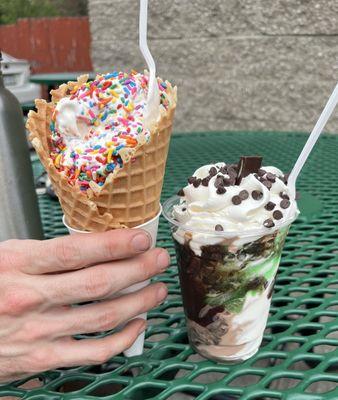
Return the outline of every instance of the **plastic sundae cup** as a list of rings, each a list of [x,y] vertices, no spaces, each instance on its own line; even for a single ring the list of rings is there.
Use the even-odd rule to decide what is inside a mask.
[[[284,243],[290,225],[295,218],[285,220],[278,228],[269,230],[265,228],[238,232],[215,231],[191,228],[173,218],[173,207],[180,203],[180,197],[174,196],[164,203],[163,210],[165,218],[169,221],[176,250],[178,268],[189,339],[191,346],[201,355],[211,360],[223,362],[241,362],[251,357],[257,352],[262,341],[268,317],[272,293]]]
[[[135,227],[132,229],[142,229],[149,233],[151,237],[152,241],[152,248],[154,248],[156,244],[158,228],[159,218],[162,212],[162,208],[160,204],[160,211],[154,218],[143,224]],[[130,357],[140,355],[143,353],[144,342],[145,338],[145,331],[138,336],[138,337],[131,347],[123,352],[126,357]],[[150,280],[146,280],[146,281],[135,284],[117,293],[115,297],[138,291],[150,284]],[[70,226],[67,223],[65,216],[63,216],[63,222],[69,231],[70,235],[75,234],[85,234],[91,232],[74,229]],[[134,318],[141,318],[145,320],[147,319],[147,313],[143,313]],[[124,327],[122,326],[117,328],[120,329]]]

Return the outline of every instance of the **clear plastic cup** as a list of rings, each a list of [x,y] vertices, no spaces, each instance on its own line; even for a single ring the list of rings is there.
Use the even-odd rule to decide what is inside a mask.
[[[162,207],[160,204],[160,210],[158,214],[152,219],[145,223],[131,229],[142,229],[149,233],[151,237],[152,241],[152,248],[156,246],[159,218],[162,212]],[[137,356],[142,354],[143,352],[145,336],[145,332],[142,332],[130,348],[124,351],[124,355],[127,357]],[[114,296],[115,297],[138,291],[150,284],[150,280],[146,280],[146,281],[135,284],[121,291]],[[89,233],[91,232],[78,230],[71,227],[67,224],[66,219],[64,214],[63,218],[63,222],[69,231],[70,235],[75,234],[82,234]],[[141,318],[145,320],[147,319],[147,313],[143,313],[134,318]],[[123,326],[119,326],[117,329],[123,328]]]
[[[180,282],[190,344],[200,354],[209,359],[220,362],[241,362],[253,356],[258,350],[261,344],[269,312],[272,293],[284,243],[289,227],[293,220],[286,221],[272,230],[265,228],[242,232],[222,232],[191,228],[180,223],[172,218],[173,206],[180,202],[180,198],[175,196],[164,203],[163,210],[164,217],[169,221],[176,251]]]

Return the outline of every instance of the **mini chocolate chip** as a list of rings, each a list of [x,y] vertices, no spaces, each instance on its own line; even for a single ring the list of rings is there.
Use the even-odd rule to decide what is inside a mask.
[[[272,211],[275,207],[276,204],[270,201],[270,202],[267,203],[264,208],[269,211]]]
[[[273,173],[269,172],[266,174],[266,179],[272,182],[275,182],[276,178],[276,177]]]
[[[177,195],[181,197],[185,196],[184,190],[181,188],[177,193]]]
[[[272,228],[274,225],[275,227],[275,225],[272,219],[268,218],[270,219],[265,220],[263,223],[264,227],[268,228]]]
[[[263,197],[263,193],[257,190],[253,190],[255,191],[252,191],[251,195],[254,200],[258,200],[262,198]]]
[[[270,190],[272,186],[272,182],[268,181],[269,180],[265,180],[261,183],[268,188]]]
[[[188,178],[188,182],[189,184],[193,184],[193,183],[196,179],[196,177],[192,176]]]
[[[283,215],[281,211],[279,210],[275,210],[273,213],[273,218],[277,220],[279,220],[283,218]]]
[[[235,178],[237,177],[237,173],[235,169],[231,167],[229,167],[227,171],[227,173],[229,176],[230,177],[235,177]]]
[[[236,195],[232,197],[232,202],[234,205],[238,205],[241,204],[242,200],[241,199],[238,195]]]
[[[215,167],[211,167],[209,171],[209,173],[211,177],[216,175],[217,173],[217,169]]]
[[[185,212],[187,210],[186,207],[183,207],[182,210],[182,212]]]
[[[224,186],[223,183],[223,177],[219,175],[218,175],[215,180],[214,185],[217,189],[220,186]]]
[[[223,231],[224,230],[222,225],[218,224],[215,226],[215,231]]]
[[[239,192],[239,197],[241,200],[245,200],[248,199],[249,195],[248,191],[247,190],[243,190]]]
[[[280,192],[279,195],[282,199],[285,199],[290,200],[289,196],[285,193],[284,192]]]
[[[227,187],[231,185],[234,180],[232,180],[228,178],[223,177],[223,185]]]
[[[225,175],[227,174],[227,166],[222,166],[224,167],[221,167],[219,172]]]
[[[283,199],[280,203],[280,207],[283,209],[287,209],[290,205],[291,204],[289,200],[285,199]]]
[[[196,179],[193,183],[193,185],[196,189],[199,185],[200,187],[200,185],[202,181],[199,177],[198,179]]]
[[[216,191],[216,193],[221,195],[222,194],[226,193],[226,189],[222,186],[219,186]]]
[[[266,173],[266,171],[262,169],[259,169],[257,172],[258,175],[261,176],[265,175]]]
[[[207,178],[202,179],[202,185],[207,187],[209,185],[210,177],[205,177]]]

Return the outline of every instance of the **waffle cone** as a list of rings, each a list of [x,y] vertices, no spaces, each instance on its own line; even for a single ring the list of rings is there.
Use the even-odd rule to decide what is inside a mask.
[[[92,181],[89,189],[84,192],[80,190],[79,186],[69,183],[67,177],[55,167],[50,155],[51,147],[51,134],[49,126],[56,101],[65,96],[68,90],[76,84],[86,83],[87,77],[79,77],[78,82],[70,82],[51,92],[52,96],[52,102],[48,103],[44,100],[36,100],[37,112],[31,111],[28,116],[27,127],[30,132],[30,139],[37,153],[49,176],[62,208],[68,225],[75,229],[89,231],[104,231],[124,227],[132,228],[148,221],[156,216],[159,211],[161,193],[176,103],[176,88],[172,88],[168,81],[167,85],[170,104],[167,110],[162,109],[160,119],[151,131],[151,137],[149,142],[124,152],[121,156],[124,162],[123,167],[108,175],[104,185],[101,187]]]

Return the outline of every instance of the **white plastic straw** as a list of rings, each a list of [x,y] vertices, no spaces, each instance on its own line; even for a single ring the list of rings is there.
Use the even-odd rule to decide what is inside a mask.
[[[160,100],[158,86],[156,76],[156,66],[153,58],[148,47],[147,40],[147,28],[148,6],[148,0],[140,0],[139,32],[139,43],[140,49],[147,64],[149,72],[148,95],[147,100],[147,104],[145,114],[145,119],[144,123],[145,127],[149,129],[155,123],[159,116],[159,110]]]
[[[331,115],[335,108],[338,102],[338,84],[337,84],[328,101],[318,120],[309,137],[305,145],[292,170],[288,180],[288,186],[289,186],[292,198],[295,198],[296,190],[296,180],[308,157],[318,139]]]

